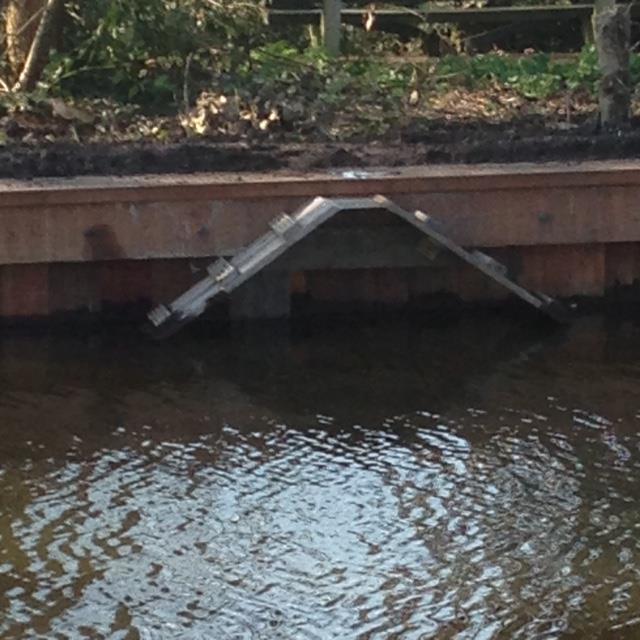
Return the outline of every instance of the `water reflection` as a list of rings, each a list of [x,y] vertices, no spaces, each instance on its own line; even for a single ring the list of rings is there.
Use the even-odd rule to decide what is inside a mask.
[[[488,318],[438,330],[395,325],[323,332],[294,339],[260,336],[201,341],[189,337],[159,346],[125,336],[97,339],[6,339],[0,346],[0,441],[0,638],[296,638],[636,638],[640,633],[639,476],[640,330],[630,325],[603,328],[601,321],[582,321],[566,335],[547,336]]]

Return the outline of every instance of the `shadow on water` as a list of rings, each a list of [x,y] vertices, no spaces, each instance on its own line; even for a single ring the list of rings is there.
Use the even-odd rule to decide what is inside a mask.
[[[324,326],[302,332],[263,330],[209,337],[192,333],[158,345],[126,333],[98,336],[9,337],[0,341],[0,610],[0,638],[558,638],[637,638],[640,585],[640,512],[635,504],[639,488],[640,327],[592,317],[554,334],[487,314],[434,328],[408,322]]]
[[[205,412],[214,416],[231,401],[238,422],[281,415],[294,419],[301,427],[317,425],[318,407],[330,408],[333,422],[346,429],[355,424],[378,427],[391,417],[408,414],[427,407],[439,412],[453,402],[466,401],[465,392],[472,393],[475,385],[508,363],[525,361],[535,353],[564,340],[564,332],[488,318],[485,328],[477,327],[477,319],[428,328],[409,322],[346,324],[340,320],[299,331],[280,325],[260,325],[235,332],[225,331],[213,338],[194,331],[160,344],[141,339],[139,335],[122,329],[112,334],[73,336],[15,336],[0,342],[0,380],[5,398],[15,397],[16,412],[24,415],[29,404],[36,399],[38,413],[45,398],[72,412],[80,409],[79,404],[66,401],[84,394],[93,398],[82,406],[86,419],[80,421],[52,410],[44,424],[37,420],[17,421],[17,433],[22,436],[29,429],[43,437],[51,436],[47,452],[61,442],[61,434],[86,430],[97,436],[105,430],[100,425],[124,422],[129,398],[134,395],[149,397],[153,406],[145,407],[150,422],[155,412],[161,422],[174,396],[185,416],[175,426],[175,436],[189,436],[196,426],[188,421],[191,413]],[[182,393],[188,400],[189,412],[179,400]]]

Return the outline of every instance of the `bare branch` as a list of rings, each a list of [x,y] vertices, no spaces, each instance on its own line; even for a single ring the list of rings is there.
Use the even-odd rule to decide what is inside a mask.
[[[11,32],[4,35],[0,38],[0,43],[4,43],[7,37],[16,38],[24,32],[41,16],[44,11],[45,7],[43,6],[34,13],[16,30]],[[2,54],[5,51],[1,51]]]
[[[41,64],[46,55],[49,44],[49,36],[55,21],[56,16],[58,11],[62,5],[63,0],[48,0],[43,11],[41,20],[35,35],[22,71],[16,83],[13,88],[13,92],[33,89],[37,81]]]

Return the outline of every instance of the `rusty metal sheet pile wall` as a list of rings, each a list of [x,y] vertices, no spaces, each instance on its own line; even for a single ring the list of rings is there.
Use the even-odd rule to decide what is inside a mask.
[[[354,197],[383,192],[405,208],[428,211],[454,241],[462,245],[483,248],[513,269],[523,286],[555,296],[587,295],[600,296],[615,284],[630,285],[640,278],[640,163],[592,163],[575,166],[454,167],[360,172],[355,179],[337,174],[253,176],[234,175],[90,179],[0,183],[0,317],[27,317],[84,309],[99,311],[104,305],[143,301],[150,306],[176,296],[199,279],[198,270],[211,255],[232,255],[264,233],[275,215],[293,210],[315,195]],[[293,275],[293,290],[323,300],[356,299],[390,301],[412,300],[445,289],[471,301],[503,295],[463,265],[444,269],[400,268],[353,270],[337,279],[329,268]]]

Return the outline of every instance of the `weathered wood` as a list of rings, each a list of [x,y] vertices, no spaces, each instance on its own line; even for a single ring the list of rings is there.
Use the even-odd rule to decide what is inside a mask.
[[[291,272],[280,270],[263,270],[231,294],[230,315],[232,321],[263,319],[279,319],[286,318],[290,315],[291,307]]]
[[[600,114],[601,123],[604,128],[618,128],[627,124],[630,116],[631,104],[630,55],[630,34],[631,28],[630,7],[616,4],[616,0],[597,0],[593,19],[595,39],[598,52],[599,64],[601,76],[599,92]]]
[[[14,318],[34,316],[47,316],[50,312],[49,285],[49,273],[50,265],[16,265],[0,266],[0,317],[7,318]]]
[[[323,0],[322,26],[321,26],[323,41],[325,49],[330,56],[338,56],[341,51],[341,30],[342,22],[341,18],[342,8],[342,0]]]
[[[584,43],[587,45],[591,45],[595,43],[595,39],[594,28],[593,22],[592,15],[585,14],[581,18],[580,24]]]
[[[567,314],[561,305],[551,298],[542,293],[532,293],[517,284],[510,278],[506,267],[487,255],[477,250],[470,252],[455,243],[438,229],[437,222],[430,216],[420,211],[414,211],[413,216],[383,196],[377,196],[373,199],[386,209],[396,213],[421,230],[436,244],[448,250],[465,262],[483,273],[497,283],[530,305],[548,315],[554,319],[562,322]]]
[[[474,199],[478,193],[532,191],[619,187],[640,187],[640,162],[633,160],[608,160],[574,163],[552,162],[543,163],[461,164],[427,165],[402,167],[375,167],[361,170],[355,179],[352,171],[286,172],[231,172],[127,176],[94,176],[66,178],[42,178],[31,180],[0,179],[0,215],[17,207],[34,207],[41,211],[44,207],[105,204],[116,205],[176,206],[211,200],[221,213],[232,200],[243,201],[251,206],[267,199],[307,199],[315,195],[355,197],[374,193],[397,194],[471,193]],[[521,206],[521,194],[509,193]]]
[[[395,226],[383,225],[367,227],[330,227],[328,223],[293,247],[267,269],[292,271],[329,270],[393,269],[423,267],[444,268],[450,265],[451,261],[445,253],[433,250],[432,244],[426,251],[423,234],[407,225]],[[374,221],[375,212],[369,218]]]
[[[454,24],[462,27],[483,24],[495,25],[517,23],[552,22],[590,19],[594,8],[592,2],[578,4],[550,6],[541,5],[479,8],[431,7],[427,10],[413,9],[409,11],[401,9],[375,9],[378,24],[385,26],[395,24],[407,26],[416,25],[422,22],[434,24]],[[316,23],[322,19],[322,9],[274,9],[269,12],[269,19],[272,24],[290,24],[291,22]],[[344,8],[342,12],[342,20],[354,24],[362,24],[362,20],[369,10],[368,8]],[[640,17],[640,3],[635,2],[631,4],[632,17]]]
[[[606,281],[606,245],[583,245],[581,246],[564,247],[560,250],[554,246],[530,247],[518,254],[518,282],[530,289],[542,290],[552,296],[568,297],[577,295],[599,297],[603,295],[607,286]]]
[[[640,242],[640,216],[636,213],[640,194],[640,162],[605,162],[567,165],[437,166],[393,170],[389,175],[379,175],[373,170],[369,178],[358,180],[340,178],[340,174],[272,175],[239,174],[50,180],[17,183],[1,182],[0,217],[0,264],[76,262],[197,258],[233,255],[265,232],[271,219],[283,211],[293,211],[313,195],[358,197],[382,192],[406,209],[438,212],[438,218],[448,236],[461,246],[490,247]]]

